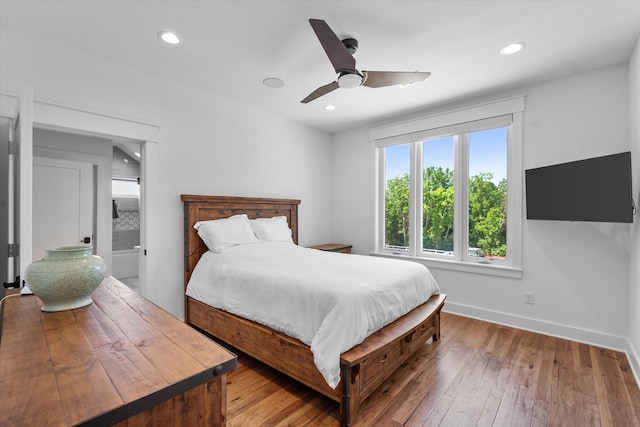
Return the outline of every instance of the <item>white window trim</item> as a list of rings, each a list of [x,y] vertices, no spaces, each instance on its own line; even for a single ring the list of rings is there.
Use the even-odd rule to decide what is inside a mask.
[[[369,140],[374,141],[422,131],[430,129],[435,129],[488,118],[524,111],[524,96],[517,96],[461,109],[451,111],[421,118],[370,129],[369,134]]]
[[[374,153],[375,177],[374,193],[375,214],[371,254],[386,257],[398,257],[420,261],[429,267],[500,276],[520,278],[522,274],[523,181],[522,156],[523,116],[525,104],[525,96],[518,96],[439,114],[371,129],[369,135]],[[463,254],[454,259],[447,257],[421,256],[417,253],[393,251],[385,250],[381,234],[384,209],[381,192],[385,187],[384,177],[381,172],[384,168],[384,159],[378,148],[423,139],[435,134],[441,135],[450,126],[456,133],[472,122],[511,114],[511,124],[508,128],[509,140],[507,151],[508,162],[507,175],[507,210],[508,214],[507,242],[510,264],[494,263],[480,263]],[[421,153],[414,153],[414,161],[410,166],[411,186],[422,184],[416,181],[423,175],[415,172],[421,168]],[[415,226],[421,223],[422,212],[418,212],[414,205],[417,201],[410,197],[410,229],[415,230]],[[457,208],[454,220],[454,230],[466,233],[466,227]],[[468,201],[460,199],[467,192],[455,191],[457,206],[467,205]],[[459,182],[464,175],[456,173],[454,185],[459,188],[467,183]],[[458,164],[461,156],[455,155],[455,170],[466,169],[467,165]],[[415,233],[410,234],[410,247],[416,248]],[[466,147],[466,144],[454,144],[458,147]]]

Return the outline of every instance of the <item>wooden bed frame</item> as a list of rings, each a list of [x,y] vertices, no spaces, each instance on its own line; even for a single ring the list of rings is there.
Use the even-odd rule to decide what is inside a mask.
[[[204,331],[340,403],[341,426],[349,426],[357,417],[361,402],[380,386],[394,371],[431,338],[435,342],[440,338],[440,314],[446,295],[434,295],[426,302],[409,313],[366,338],[363,342],[341,355],[341,381],[335,389],[330,388],[315,366],[310,348],[301,342],[268,327],[212,307],[185,295],[185,322]],[[192,226],[198,221],[218,219],[245,212],[251,219],[261,217],[286,216],[291,229],[294,242],[298,243],[298,200],[217,196],[183,195],[184,215],[185,291],[189,279],[198,260],[208,249]]]

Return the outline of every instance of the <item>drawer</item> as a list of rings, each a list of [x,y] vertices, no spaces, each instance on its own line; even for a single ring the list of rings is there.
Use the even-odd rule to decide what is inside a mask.
[[[412,354],[425,344],[428,339],[436,333],[435,324],[435,317],[433,317],[423,322],[406,335],[403,341],[404,348],[403,349],[407,356]]]
[[[381,349],[373,353],[366,359],[361,362],[360,372],[361,380],[361,395],[366,396],[378,386],[394,371],[404,362],[403,351],[403,341],[400,339],[393,342]]]

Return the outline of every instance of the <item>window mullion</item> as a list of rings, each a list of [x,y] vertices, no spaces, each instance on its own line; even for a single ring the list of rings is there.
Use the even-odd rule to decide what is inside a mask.
[[[410,253],[414,256],[420,253],[422,245],[422,184],[422,143],[413,143],[410,147],[410,231]]]
[[[377,239],[375,251],[385,251],[385,197],[386,183],[385,168],[386,158],[384,149],[376,149],[377,171],[378,186],[377,199],[374,205],[378,207],[377,223]]]
[[[468,152],[468,134],[455,135],[454,142],[455,163],[454,184],[454,255],[457,260],[461,260],[465,258],[465,254],[468,249]]]

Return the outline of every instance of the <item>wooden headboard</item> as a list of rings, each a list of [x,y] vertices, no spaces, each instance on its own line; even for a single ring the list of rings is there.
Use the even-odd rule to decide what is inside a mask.
[[[208,249],[193,227],[196,222],[200,221],[220,219],[244,213],[251,219],[260,218],[269,218],[275,216],[285,216],[292,231],[293,242],[298,243],[298,206],[301,200],[220,196],[188,195],[180,195],[184,206],[184,255],[185,271],[184,284],[185,290],[196,263]]]

